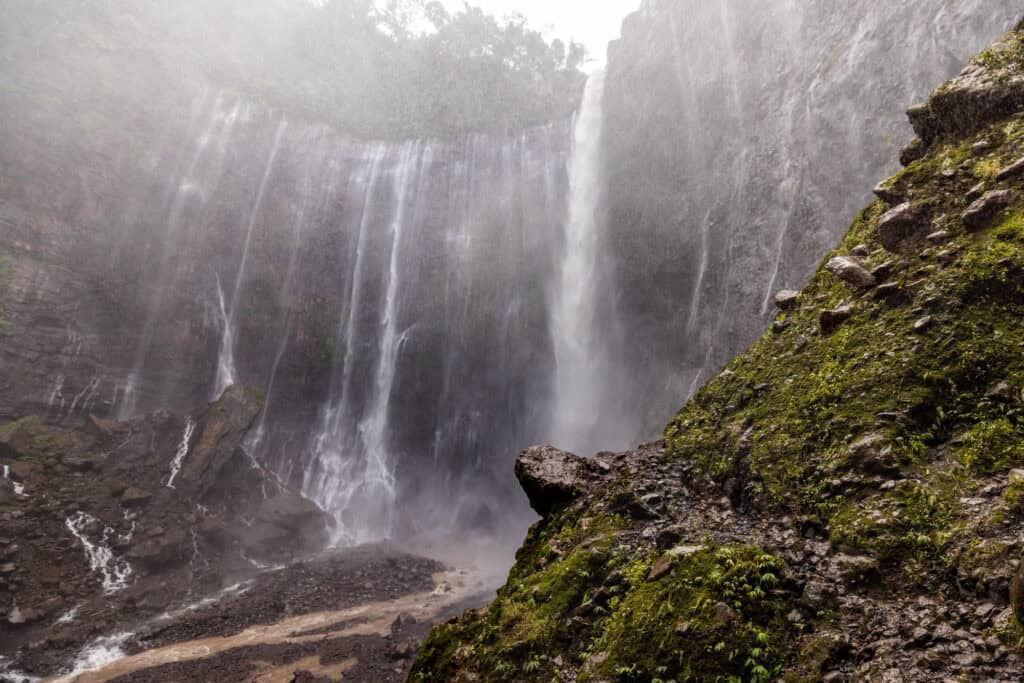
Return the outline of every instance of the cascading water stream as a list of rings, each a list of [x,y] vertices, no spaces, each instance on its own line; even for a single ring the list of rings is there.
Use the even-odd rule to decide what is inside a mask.
[[[281,119],[277,127],[268,159],[248,218],[241,259],[230,304],[226,311],[226,321],[219,355],[212,399],[219,398],[227,387],[237,382],[237,372],[234,359],[234,332],[241,294],[249,260],[253,233],[257,219],[261,209],[270,177],[281,146],[282,139],[287,128],[287,120]],[[218,287],[219,303],[223,312],[223,295],[218,277]]]
[[[151,296],[146,306],[146,315],[132,368],[129,374],[117,408],[117,419],[126,420],[133,416],[137,408],[140,377],[152,342],[157,320],[166,295],[174,276],[173,260],[178,255],[177,248],[185,217],[185,211],[191,198],[203,199],[207,183],[199,176],[204,169],[203,161],[212,142],[217,141],[215,158],[207,171],[210,185],[215,185],[219,175],[227,144],[241,113],[242,102],[238,101],[228,110],[224,109],[223,95],[218,94],[213,103],[207,126],[195,145],[195,150],[183,175],[177,179],[164,226],[164,234],[159,247],[160,255]]]
[[[180,444],[172,461],[170,474],[167,482],[166,487],[174,489],[174,481],[178,475],[190,448],[191,442],[196,426],[196,422],[190,416],[187,420]]]
[[[569,214],[565,230],[565,246],[557,282],[557,288],[550,313],[550,322],[554,343],[556,369],[550,438],[560,447],[585,452],[596,446],[594,426],[603,417],[600,410],[604,388],[609,380],[596,326],[599,267],[600,234],[597,217],[603,184],[601,139],[603,120],[602,107],[605,75],[597,71],[587,81],[580,111],[574,128],[574,146],[570,164]]]
[[[13,479],[11,474],[9,465],[4,464],[3,467],[3,478],[10,483],[16,496],[21,497],[25,497],[25,489],[24,485]]]
[[[323,428],[314,440],[316,468],[311,468],[304,480],[306,493],[323,507],[339,516],[338,541],[358,543],[386,538],[390,533],[397,491],[388,437],[388,423],[398,355],[405,337],[398,327],[402,267],[401,262],[403,238],[407,222],[416,220],[418,192],[410,191],[422,180],[421,166],[430,161],[430,148],[418,142],[404,144],[392,174],[390,223],[387,230],[389,241],[382,314],[376,340],[377,351],[371,401],[364,416],[353,425],[354,410],[350,403],[358,344],[357,325],[362,298],[367,232],[385,150],[381,147],[371,154],[357,249],[345,336],[347,340],[340,395],[324,412]]]
[[[132,568],[126,560],[117,557],[110,547],[116,533],[113,528],[104,524],[90,514],[80,511],[66,519],[65,525],[72,534],[82,545],[92,571],[100,574],[104,593],[111,594],[127,588],[129,580],[133,573]],[[102,530],[102,536],[99,541],[94,542],[87,536],[94,527]],[[118,539],[126,544],[130,536]]]

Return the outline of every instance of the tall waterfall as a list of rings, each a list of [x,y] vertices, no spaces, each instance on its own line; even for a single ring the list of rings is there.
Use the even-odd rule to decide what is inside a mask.
[[[602,447],[611,447],[613,437],[596,427],[612,418],[604,409],[604,397],[612,380],[605,343],[607,330],[598,326],[602,236],[599,211],[605,181],[602,148],[603,101],[605,74],[599,70],[588,79],[579,113],[574,125],[573,146],[569,167],[568,218],[565,225],[563,251],[550,313],[551,329],[554,345],[555,367],[550,437],[560,447],[587,453]]]
[[[309,110],[282,111],[214,86],[153,110],[89,111],[86,135],[65,114],[76,103],[23,102],[26,112],[49,108],[61,139],[50,141],[28,116],[0,148],[6,178],[31,178],[0,201],[0,245],[16,259],[3,317],[8,322],[0,381],[14,388],[0,398],[6,416],[36,413],[67,424],[93,414],[128,418],[161,408],[193,416],[232,382],[258,385],[267,400],[245,447],[253,458],[337,516],[341,543],[495,528],[528,519],[528,509],[510,471],[519,450],[545,440],[584,455],[654,435],[672,410],[731,355],[763,331],[775,289],[795,286],[842,231],[909,133],[902,110],[1010,24],[1020,8],[981,0],[828,3],[646,0],[610,53],[608,71],[590,78],[577,117],[525,130],[418,140],[358,140],[309,120]],[[46,160],[56,148],[81,176]]]

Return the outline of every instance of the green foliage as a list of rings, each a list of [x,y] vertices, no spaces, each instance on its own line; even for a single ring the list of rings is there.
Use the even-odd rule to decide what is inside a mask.
[[[1024,463],[1024,447],[1021,430],[1003,416],[995,419],[978,423],[963,436],[963,444],[960,454],[964,463],[979,473],[988,474],[1007,470],[1012,467]]]
[[[793,607],[784,593],[777,592],[783,576],[783,561],[752,546],[708,546],[696,553],[676,559],[672,573],[656,582],[643,583],[628,593],[603,626],[603,634],[591,647],[591,651],[608,653],[606,661],[590,673],[597,679],[610,674],[623,681],[650,681],[655,679],[771,681],[781,670],[789,627],[783,616]],[[593,680],[588,674],[579,680]]]
[[[191,98],[197,81],[208,81],[286,112],[290,118],[306,118],[330,124],[347,134],[373,139],[446,136],[464,132],[518,130],[569,115],[578,104],[584,76],[578,69],[583,58],[580,45],[547,41],[520,16],[502,22],[470,4],[449,14],[439,3],[416,0],[337,0],[254,3],[249,0],[140,0],[126,4],[88,0],[72,3],[37,3],[15,0],[18,9],[10,9],[4,38],[11,55],[31,50],[68,59],[93,91],[121,99],[152,91],[131,79],[160,83]],[[105,117],[84,106],[78,106],[80,126],[88,132],[103,124]],[[45,97],[28,80],[27,97]],[[52,102],[35,102],[41,108],[54,106]],[[128,74],[122,65],[134,65]]]

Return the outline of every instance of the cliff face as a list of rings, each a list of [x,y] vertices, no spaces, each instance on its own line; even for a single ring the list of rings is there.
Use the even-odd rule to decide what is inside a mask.
[[[692,392],[761,333],[772,316],[771,298],[777,289],[803,285],[821,254],[842,237],[840,227],[869,197],[865,180],[893,171],[898,149],[911,139],[902,111],[960,68],[967,58],[1011,26],[1020,8],[1010,2],[915,0],[885,4],[861,0],[837,6],[810,2],[688,2],[649,0],[623,24],[622,38],[610,47],[605,103],[608,185],[606,212],[614,269],[609,276],[617,310],[628,312],[631,345],[626,353],[640,380],[636,384],[657,425],[667,417],[664,407]]]
[[[343,483],[361,479],[372,452],[387,451],[385,497],[389,502],[372,534],[412,533],[424,517],[414,512],[462,491],[460,507],[434,508],[442,525],[464,518],[492,528],[496,513],[488,501],[513,489],[506,472],[520,445],[537,439],[543,416],[526,398],[545,393],[551,354],[546,311],[547,287],[565,210],[566,162],[571,137],[568,120],[516,133],[391,142],[361,141],[206,83],[194,73],[177,77],[147,102],[144,74],[160,81],[163,72],[149,64],[123,63],[123,83],[95,65],[103,46],[77,46],[69,55],[15,56],[0,106],[8,115],[0,132],[0,386],[0,423],[35,414],[50,423],[73,427],[90,415],[128,419],[160,408],[193,415],[231,381],[259,386],[268,398],[248,447],[257,458],[326,507],[356,507]],[[478,445],[485,440],[504,454],[502,468],[478,458]],[[406,517],[398,518],[391,503],[398,495],[411,504]]]
[[[908,167],[876,188],[879,199],[864,209],[803,291],[780,293],[774,328],[709,382],[673,419],[662,442],[588,461],[545,448],[527,450],[516,471],[542,520],[532,528],[506,583],[492,604],[436,629],[419,656],[411,681],[871,680],[928,681],[962,677],[999,681],[1020,680],[1024,597],[1022,480],[1024,303],[1024,32],[1012,32],[972,61],[963,73],[910,113],[919,136]]]

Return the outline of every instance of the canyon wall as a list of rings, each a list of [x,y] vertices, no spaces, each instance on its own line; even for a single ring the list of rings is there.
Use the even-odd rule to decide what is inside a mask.
[[[863,0],[841,4],[785,0],[771,2],[648,0],[624,22],[622,38],[610,46],[606,106],[608,252],[616,256],[609,289],[616,294],[609,306],[628,313],[629,347],[622,355],[633,368],[635,392],[623,405],[645,404],[649,412],[638,417],[650,432],[658,431],[671,410],[763,331],[774,313],[773,296],[783,288],[798,289],[870,195],[872,180],[894,170],[897,151],[914,137],[903,112],[963,66],[967,58],[1013,25],[1020,7],[1011,2],[913,0],[884,4]]]

